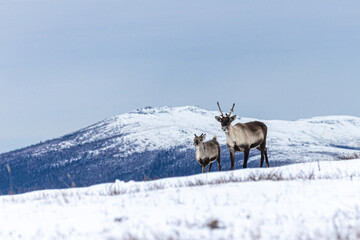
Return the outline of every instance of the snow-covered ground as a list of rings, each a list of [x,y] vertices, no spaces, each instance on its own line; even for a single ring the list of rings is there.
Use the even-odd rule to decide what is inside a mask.
[[[0,239],[175,239],[325,239],[360,239],[360,160],[317,162],[296,164],[283,167],[263,169],[250,169],[222,172],[217,172],[177,178],[170,178],[145,182],[118,182],[77,189],[39,191],[18,195],[0,196]]]

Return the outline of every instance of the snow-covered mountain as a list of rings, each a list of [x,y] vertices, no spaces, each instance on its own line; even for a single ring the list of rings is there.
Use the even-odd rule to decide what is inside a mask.
[[[65,188],[71,186],[88,186],[93,184],[118,180],[139,180],[187,175],[199,173],[201,169],[195,159],[195,150],[192,144],[193,134],[206,133],[209,139],[216,134],[222,147],[222,164],[225,170],[229,169],[230,165],[229,155],[225,143],[225,134],[221,131],[220,124],[213,118],[219,113],[191,106],[183,107],[166,107],[154,108],[148,107],[110,118],[70,134],[32,146],[0,155],[0,193],[5,194],[10,191],[19,192],[47,188]],[[284,121],[274,120],[264,121],[268,127],[268,144],[270,166],[276,166],[299,162],[331,160],[343,154],[349,154],[360,151],[360,118],[345,116],[329,116],[293,121]],[[258,167],[260,157],[258,151],[252,149],[248,165],[250,167]],[[243,156],[240,152],[236,156],[235,168],[241,168]],[[239,118],[239,122],[247,122],[255,119]],[[216,163],[211,171],[218,171]],[[10,165],[11,173],[8,172],[6,165]]]

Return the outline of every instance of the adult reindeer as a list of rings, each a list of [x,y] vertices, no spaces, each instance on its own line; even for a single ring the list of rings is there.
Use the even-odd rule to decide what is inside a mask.
[[[267,130],[267,126],[263,123],[259,121],[255,121],[244,123],[238,123],[234,125],[230,124],[236,119],[236,115],[230,116],[234,109],[235,103],[233,104],[232,108],[229,113],[224,115],[220,107],[219,102],[217,102],[221,115],[214,118],[221,123],[222,130],[226,133],[226,141],[230,152],[231,162],[231,170],[234,170],[235,152],[239,151],[244,153],[244,159],[243,168],[246,168],[249,155],[250,149],[257,148],[261,153],[261,160],[260,167],[263,167],[264,158],[265,156],[267,168],[269,166],[266,144]]]

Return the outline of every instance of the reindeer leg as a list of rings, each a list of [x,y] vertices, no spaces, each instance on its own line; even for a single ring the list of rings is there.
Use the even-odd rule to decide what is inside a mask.
[[[211,164],[210,162],[208,172],[210,172],[212,166],[212,162]]]
[[[247,163],[249,155],[250,149],[244,149],[244,159],[243,168],[247,168]]]
[[[235,151],[234,150],[230,150],[231,165],[231,170],[234,170],[234,166],[235,156]]]
[[[266,164],[268,168],[269,166],[269,165],[267,153],[267,149],[265,146],[264,153],[266,161]]]
[[[220,154],[217,159],[218,167],[219,167],[219,171],[222,171],[222,168],[220,162]]]
[[[264,151],[261,151],[261,158],[260,167],[263,167],[264,159]]]
[[[205,171],[205,166],[203,165],[201,165],[202,169],[202,173],[206,172]]]
[[[264,146],[260,146],[259,151],[260,149],[261,154],[261,158],[260,167],[263,167],[264,160],[264,156],[265,148]]]

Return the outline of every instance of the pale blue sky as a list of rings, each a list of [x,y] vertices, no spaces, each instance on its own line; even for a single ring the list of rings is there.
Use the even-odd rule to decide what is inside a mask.
[[[235,101],[237,115],[265,119],[294,119],[325,115],[349,115],[360,116],[360,1],[333,1],[329,0],[313,1],[169,1],[148,1],[40,0],[32,1],[0,0],[0,152],[6,151],[60,136],[111,116],[146,106],[170,106],[195,105],[215,111],[218,99],[226,110]]]

